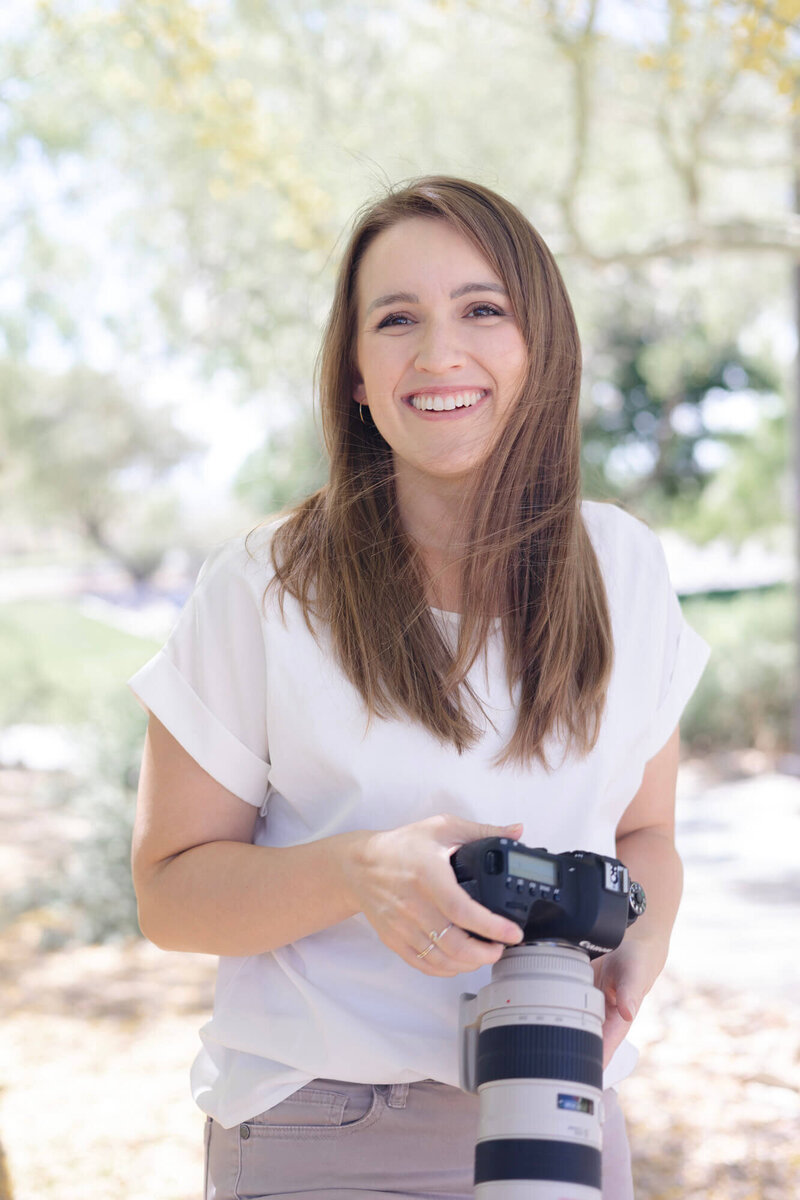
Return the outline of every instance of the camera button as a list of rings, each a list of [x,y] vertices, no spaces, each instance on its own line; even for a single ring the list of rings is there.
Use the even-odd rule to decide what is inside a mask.
[[[487,851],[485,858],[485,865],[487,873],[495,875],[500,874],[504,865],[504,857],[501,851],[495,849]]]

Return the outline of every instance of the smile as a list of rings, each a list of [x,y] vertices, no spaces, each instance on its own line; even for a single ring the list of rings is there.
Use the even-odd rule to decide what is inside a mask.
[[[422,392],[406,397],[406,402],[419,411],[451,411],[455,409],[472,407],[487,395],[486,389],[466,390],[444,394],[438,393],[431,394]]]

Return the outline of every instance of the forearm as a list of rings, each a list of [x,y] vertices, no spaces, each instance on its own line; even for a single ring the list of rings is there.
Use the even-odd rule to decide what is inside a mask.
[[[358,904],[349,885],[349,865],[365,834],[358,832],[338,835],[300,846],[281,848],[259,846],[233,841],[215,841],[190,848],[150,870],[145,878],[135,879],[140,923],[144,935],[161,948],[233,956],[246,956],[272,950],[347,919],[358,911]]]
[[[666,961],[670,937],[679,906],[683,883],[683,867],[672,838],[666,831],[644,828],[630,833],[617,840],[617,856],[629,868],[631,879],[643,884],[648,904],[646,911],[626,932],[626,941],[637,941],[647,948],[655,977],[662,969]]]

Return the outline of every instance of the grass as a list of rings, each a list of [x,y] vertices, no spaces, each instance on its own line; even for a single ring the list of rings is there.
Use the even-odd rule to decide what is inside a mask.
[[[124,693],[126,679],[158,649],[158,643],[123,632],[82,614],[75,605],[67,602],[37,600],[0,605],[0,726],[21,723],[80,724],[94,719],[107,703]]]

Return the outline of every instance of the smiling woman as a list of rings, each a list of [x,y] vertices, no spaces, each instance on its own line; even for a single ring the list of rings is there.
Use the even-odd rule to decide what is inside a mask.
[[[658,541],[645,527],[612,506],[580,502],[578,401],[581,345],[557,264],[537,232],[513,204],[478,184],[430,176],[387,194],[359,218],[344,254],[322,349],[319,394],[331,462],[329,484],[288,513],[213,553],[166,647],[131,682],[150,714],[134,840],[134,871],[142,928],[159,946],[221,955],[215,1008],[192,1072],[194,1096],[208,1115],[206,1199],[472,1196],[477,1100],[458,1089],[458,996],[487,982],[490,968],[521,933],[515,924],[475,902],[457,883],[449,859],[456,847],[485,836],[521,837],[524,819],[537,846],[620,856],[646,890],[649,907],[617,950],[598,959],[597,980],[606,998],[603,1195],[609,1200],[632,1197],[628,1144],[613,1088],[631,1068],[624,1035],[664,961],[681,885],[672,824],[680,715],[704,665],[706,649],[681,616]],[[588,1155],[597,1180],[601,1154]]]
[[[440,529],[452,504],[457,512],[463,497],[463,484],[489,452],[518,396],[527,364],[526,345],[504,285],[482,254],[462,235],[439,219],[411,218],[384,231],[369,245],[359,267],[356,401],[368,406],[377,430],[392,449],[397,492],[407,531],[420,547],[430,542],[430,529]],[[413,528],[424,512],[424,527]],[[382,294],[395,283],[396,290]]]
[[[461,750],[473,742],[477,731],[468,677],[496,619],[502,619],[509,677],[522,687],[514,732],[497,760],[544,758],[543,744],[558,722],[583,751],[591,747],[599,721],[611,658],[606,597],[592,541],[580,516],[579,422],[580,342],[568,295],[553,257],[538,233],[512,204],[488,190],[461,180],[430,178],[385,197],[359,220],[344,255],[321,357],[320,390],[324,432],[331,458],[331,482],[277,530],[271,551],[277,579],[310,613],[311,603],[328,623],[340,660],[374,712],[404,711]],[[455,648],[444,643],[428,606],[461,614]],[[305,553],[326,526],[331,534],[330,551]],[[399,658],[392,647],[401,640],[407,653]],[[446,409],[447,393],[462,405]]]

